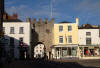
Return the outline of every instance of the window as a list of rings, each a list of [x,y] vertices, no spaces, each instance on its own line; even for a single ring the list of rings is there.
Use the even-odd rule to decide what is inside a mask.
[[[91,44],[91,38],[86,38],[86,44]]]
[[[14,38],[12,37],[10,37],[10,46],[13,47],[14,47]]]
[[[35,51],[38,52],[38,50]]]
[[[86,32],[86,36],[91,36],[91,32]]]
[[[5,34],[5,27],[3,27],[3,31]]]
[[[42,47],[39,48],[42,49]]]
[[[68,36],[68,43],[72,43],[72,36]]]
[[[59,32],[62,32],[63,30],[63,26],[59,26]]]
[[[59,43],[63,43],[63,36],[59,36]]]
[[[42,50],[39,51],[42,52]]]
[[[10,34],[14,34],[14,27],[10,27]]]
[[[20,27],[19,32],[19,34],[24,34],[24,27]]]
[[[72,26],[68,26],[68,31],[72,31]]]

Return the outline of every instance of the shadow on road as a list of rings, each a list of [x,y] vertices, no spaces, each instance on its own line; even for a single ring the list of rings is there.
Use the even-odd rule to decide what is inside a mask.
[[[20,60],[14,61],[10,63],[6,64],[4,64],[3,68],[100,68],[100,67],[87,67],[83,66],[80,64],[76,62],[58,62],[52,61],[42,60],[38,59],[40,60],[36,59],[33,59],[35,60]]]

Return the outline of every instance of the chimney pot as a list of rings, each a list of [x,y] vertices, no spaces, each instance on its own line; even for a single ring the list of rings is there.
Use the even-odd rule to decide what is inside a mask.
[[[31,18],[27,18],[27,22],[31,23]]]
[[[51,23],[54,23],[54,18],[52,18],[51,21]]]
[[[79,25],[79,18],[76,18],[76,24]]]
[[[42,19],[40,18],[39,17],[39,22],[42,23]]]
[[[32,22],[32,23],[36,23],[36,18],[34,18]]]
[[[45,23],[48,23],[48,18],[46,18],[45,21]]]
[[[15,17],[17,19],[18,18],[18,14],[16,13],[12,15],[14,16],[12,17]]]

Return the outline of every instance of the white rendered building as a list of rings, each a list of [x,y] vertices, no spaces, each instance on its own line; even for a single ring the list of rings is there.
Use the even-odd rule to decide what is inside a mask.
[[[7,49],[8,55],[11,55],[9,56],[15,58],[19,59],[22,54],[21,55],[20,49],[21,51],[20,45],[21,45],[20,41],[24,42],[21,44],[25,46],[26,45],[27,56],[30,57],[31,57],[31,56],[30,52],[31,54],[30,49],[31,49],[30,42],[30,23],[28,22],[4,22],[3,25],[3,29],[5,34],[5,38],[9,40],[8,45],[6,48]],[[23,56],[25,56],[24,52],[23,51]]]
[[[85,59],[100,59],[99,55],[100,57],[100,30],[99,26],[95,26],[88,24],[84,25],[83,26],[79,28],[79,35],[78,33],[79,37],[79,43],[78,41],[79,45],[79,57]]]

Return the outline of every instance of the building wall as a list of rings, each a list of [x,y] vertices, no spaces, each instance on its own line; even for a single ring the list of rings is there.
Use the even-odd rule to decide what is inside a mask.
[[[96,45],[100,44],[99,29],[79,29],[79,43],[78,41],[79,45],[86,45],[86,37],[90,37],[91,39],[91,43],[92,45]],[[86,32],[91,32],[91,36],[86,36]]]
[[[28,22],[4,22],[3,25],[4,28],[5,26],[5,38],[9,40],[11,39],[9,38],[12,37],[14,38],[14,54],[15,58],[19,58],[19,48],[18,50],[19,44],[19,38],[22,37],[23,37],[23,42],[29,46],[29,50],[28,53],[30,53],[30,23]],[[19,27],[24,27],[24,34],[19,34]],[[10,34],[10,27],[14,27],[14,31],[15,33],[14,34]],[[10,40],[9,42],[8,44],[10,44]]]
[[[76,23],[65,23],[59,24],[61,23],[57,24],[54,24],[54,43],[53,41],[54,45],[56,45],[60,44],[59,41],[59,36],[63,36],[63,43],[61,44],[69,44],[71,43],[68,43],[68,36],[70,36],[71,34],[72,38],[72,43],[71,44],[78,44],[78,22]],[[62,25],[63,27],[63,31],[61,32],[59,32],[59,26]],[[72,31],[68,32],[68,26],[71,25],[72,27]]]

